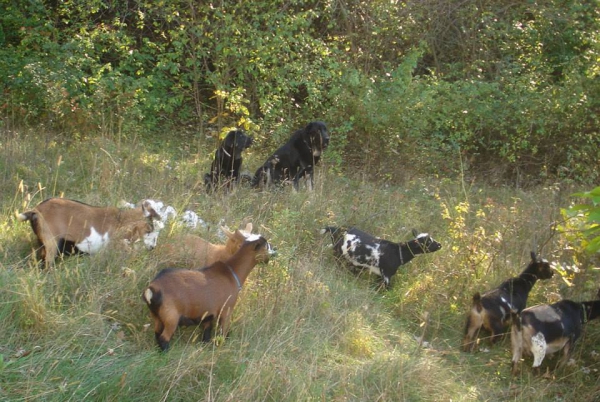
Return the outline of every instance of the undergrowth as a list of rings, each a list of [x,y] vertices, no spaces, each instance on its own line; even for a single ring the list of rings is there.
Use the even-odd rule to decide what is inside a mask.
[[[509,338],[490,348],[484,339],[477,353],[467,354],[459,351],[465,317],[473,292],[487,290],[524,269],[533,248],[554,264],[560,274],[534,286],[529,304],[553,302],[566,297],[578,300],[594,298],[600,280],[594,259],[587,259],[555,229],[561,218],[559,208],[569,205],[571,189],[559,184],[525,190],[465,183],[423,176],[396,186],[384,185],[329,165],[325,157],[313,191],[282,189],[266,193],[241,187],[227,193],[205,194],[200,179],[209,165],[210,151],[185,154],[176,148],[148,150],[143,141],[114,143],[106,137],[63,144],[53,136],[23,133],[3,139],[0,153],[6,164],[2,185],[0,247],[0,316],[3,326],[0,348],[0,400],[254,401],[311,400],[343,401],[387,400],[426,401],[514,400],[592,401],[599,399],[600,323],[591,322],[575,350],[573,365],[555,371],[556,359],[547,358],[539,375],[530,369],[531,360],[524,360],[519,376],[511,378]],[[14,213],[34,206],[47,197],[60,195],[97,205],[116,205],[122,200],[136,202],[146,198],[158,198],[179,210],[192,209],[209,225],[194,232],[217,243],[217,225],[222,219],[231,229],[250,222],[278,248],[278,256],[267,264],[258,266],[251,274],[234,313],[231,335],[219,345],[201,343],[200,331],[192,327],[177,330],[169,353],[160,353],[155,344],[149,314],[140,293],[161,267],[159,257],[151,251],[112,248],[94,256],[76,256],[59,259],[55,268],[40,271],[32,253],[35,242],[29,225],[17,222]],[[408,241],[412,228],[428,232],[444,245],[441,251],[415,258],[392,278],[392,289],[382,292],[372,274],[354,275],[333,257],[329,238],[318,233],[324,225],[354,225],[386,239]],[[173,222],[161,234],[161,241],[184,229]],[[252,154],[245,162],[247,167],[260,165],[259,155]]]

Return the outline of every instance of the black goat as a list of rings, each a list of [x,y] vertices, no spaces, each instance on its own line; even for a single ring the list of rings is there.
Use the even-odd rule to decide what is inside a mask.
[[[490,340],[492,344],[498,340],[509,324],[511,311],[521,312],[526,306],[528,295],[538,279],[550,279],[553,275],[553,271],[546,259],[538,259],[536,255],[532,250],[531,255],[531,261],[524,271],[518,276],[506,280],[497,288],[487,292],[482,295],[478,292],[474,294],[472,306],[467,318],[465,328],[465,335],[462,346],[464,351],[472,351],[477,343],[476,339],[481,328],[483,328],[491,333]]]
[[[334,253],[337,257],[343,257],[354,266],[367,268],[372,272],[382,277],[385,287],[389,287],[391,278],[397,271],[399,267],[411,261],[416,255],[438,251],[443,246],[426,233],[419,233],[416,229],[412,232],[415,238],[405,243],[396,243],[378,238],[353,227],[349,228],[327,227],[321,230],[321,234],[330,233],[333,241]]]
[[[210,173],[205,174],[204,179],[207,190],[211,190],[221,185],[226,187],[231,185],[231,183],[239,181],[241,168],[243,159],[242,152],[253,144],[253,139],[240,130],[232,130],[227,135],[220,145],[215,154]]]
[[[512,348],[512,372],[514,376],[518,371],[518,364],[523,353],[533,355],[534,361],[532,367],[536,368],[540,366],[546,354],[551,354],[563,350],[563,358],[558,365],[563,366],[568,361],[577,340],[581,335],[583,326],[587,321],[600,317],[600,300],[578,302],[567,300],[562,300],[556,303],[548,305],[539,305],[525,309],[519,314],[513,311],[512,316],[511,344]],[[600,299],[600,289],[597,296]]]
[[[322,153],[328,146],[330,138],[326,125],[319,121],[309,122],[307,126],[294,132],[288,141],[274,152],[256,172],[251,183],[253,187],[267,187],[272,183],[280,183],[288,181],[292,182],[295,189],[299,188],[299,180],[303,177],[308,177],[308,184],[311,189],[314,181],[314,167],[319,163]]]

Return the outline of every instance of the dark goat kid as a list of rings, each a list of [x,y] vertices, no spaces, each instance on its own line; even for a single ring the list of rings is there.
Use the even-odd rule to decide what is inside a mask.
[[[600,317],[600,300],[578,302],[567,300],[562,300],[554,304],[534,306],[523,310],[520,314],[513,312],[511,337],[512,355],[512,373],[516,374],[518,370],[518,363],[524,353],[534,356],[533,367],[536,368],[540,366],[546,354],[551,354],[563,350],[563,356],[559,366],[564,366],[568,361],[577,340],[581,335],[583,326],[587,321]],[[600,299],[600,289],[597,296]]]
[[[154,321],[154,330],[157,343],[163,351],[168,349],[173,335],[178,326],[203,325],[203,341],[209,342],[216,322],[225,337],[229,330],[231,314],[237,302],[239,293],[248,276],[258,262],[268,262],[271,247],[264,237],[251,234],[234,255],[226,261],[218,261],[205,268],[193,270],[168,268],[160,271],[143,292],[142,298],[149,308]]]
[[[240,130],[232,130],[227,135],[215,152],[215,156],[211,166],[211,172],[204,175],[204,180],[208,190],[216,188],[220,186],[229,186],[233,182],[239,181],[240,177],[242,162],[242,152],[253,144],[253,139]]]
[[[414,239],[404,243],[396,243],[375,237],[354,227],[348,228],[327,227],[321,230],[321,234],[330,233],[333,241],[334,253],[337,257],[342,257],[354,266],[368,268],[371,272],[381,276],[386,287],[390,286],[391,277],[396,274],[399,267],[411,261],[416,255],[438,251],[443,247],[428,234],[413,230]]]
[[[268,186],[272,183],[279,183],[287,181],[291,181],[296,189],[298,189],[300,177],[308,177],[310,186],[314,185],[314,168],[318,163],[321,157],[323,151],[327,148],[330,139],[326,125],[322,122],[316,121],[310,123],[305,127],[293,133],[291,137],[286,143],[276,150],[256,172],[252,182],[252,187],[261,187]]]
[[[472,351],[477,344],[476,339],[482,327],[491,334],[490,343],[495,343],[505,331],[510,323],[511,311],[521,312],[525,308],[529,293],[538,280],[549,279],[554,275],[550,265],[545,259],[538,259],[536,255],[532,250],[531,255],[531,261],[524,271],[518,276],[506,280],[498,287],[483,294],[475,293],[473,297],[472,308],[468,314],[465,326],[465,335],[462,346],[464,351]]]

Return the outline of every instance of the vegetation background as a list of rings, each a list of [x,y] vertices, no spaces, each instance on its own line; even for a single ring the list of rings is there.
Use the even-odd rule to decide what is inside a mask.
[[[541,375],[533,372],[527,359],[518,377],[509,376],[509,342],[469,355],[458,351],[472,292],[486,290],[523,269],[533,248],[552,261],[559,275],[534,287],[529,304],[594,298],[599,286],[598,241],[585,235],[598,233],[600,194],[584,191],[600,184],[600,15],[599,1],[310,1],[195,2],[191,1],[0,1],[0,315],[3,325],[0,347],[0,400],[441,400],[509,400],[600,401],[599,323],[590,323],[574,354],[574,365],[554,371],[555,359],[545,360]],[[30,257],[33,239],[29,226],[17,223],[13,214],[52,196],[63,196],[100,206],[152,197],[198,213],[210,226],[196,232],[216,242],[216,225],[222,218],[232,228],[250,221],[279,248],[279,258],[255,270],[237,309],[232,335],[221,346],[201,344],[193,327],[179,331],[169,354],[158,354],[139,293],[160,268],[160,256],[150,252],[113,249],[100,255],[67,258],[50,271],[40,271]],[[314,190],[259,192],[241,187],[228,193],[206,194],[201,183],[220,138],[232,127],[242,127],[257,139],[244,164],[252,172],[279,143],[310,120],[324,120],[331,131],[331,145],[325,153]],[[372,276],[353,276],[333,259],[328,240],[317,233],[325,224],[353,224],[387,239],[407,240],[413,227],[429,232],[445,246],[440,252],[417,258],[398,273],[389,292],[376,291]],[[161,235],[163,242],[184,228],[173,222]]]

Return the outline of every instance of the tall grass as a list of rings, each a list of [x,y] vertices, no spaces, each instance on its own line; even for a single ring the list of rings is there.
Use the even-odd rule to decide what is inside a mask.
[[[519,376],[511,378],[509,341],[471,355],[459,352],[465,315],[473,292],[486,290],[523,269],[534,246],[549,260],[572,266],[575,255],[573,248],[553,227],[561,207],[568,206],[570,190],[559,184],[527,190],[488,187],[481,182],[467,186],[454,180],[423,177],[395,186],[384,185],[360,175],[329,168],[325,158],[313,192],[284,189],[265,193],[240,187],[227,194],[206,195],[199,181],[209,165],[210,150],[184,153],[179,146],[156,150],[142,140],[116,143],[105,137],[65,144],[49,134],[37,135],[25,132],[3,136],[0,151],[3,168],[0,231],[0,319],[3,325],[0,346],[0,400],[212,401],[401,400],[411,401],[532,400],[598,400],[600,324],[592,322],[574,352],[575,364],[555,372],[553,358],[543,364],[549,375],[534,374],[527,359]],[[197,328],[178,329],[168,354],[157,352],[149,316],[140,296],[143,288],[161,267],[159,256],[144,250],[129,251],[114,248],[93,256],[69,256],[47,271],[40,270],[32,257],[34,241],[29,225],[17,222],[14,214],[50,196],[62,195],[96,205],[115,205],[122,199],[133,202],[149,197],[161,199],[180,211],[190,207],[211,225],[197,232],[216,242],[216,225],[222,218],[231,228],[250,222],[275,245],[280,254],[268,264],[258,266],[251,275],[235,311],[230,337],[220,345],[202,343]],[[376,279],[368,274],[355,276],[333,257],[329,239],[318,234],[321,226],[353,224],[382,237],[400,241],[409,239],[412,228],[430,232],[445,247],[439,252],[418,257],[398,272],[389,291],[378,290]],[[556,301],[564,296],[579,300],[592,298],[600,281],[592,266],[582,266],[577,276],[565,271],[551,280],[538,283],[532,292],[530,304]],[[173,225],[160,234],[163,241],[184,228]],[[247,167],[259,166],[261,158],[256,151],[245,161]]]

